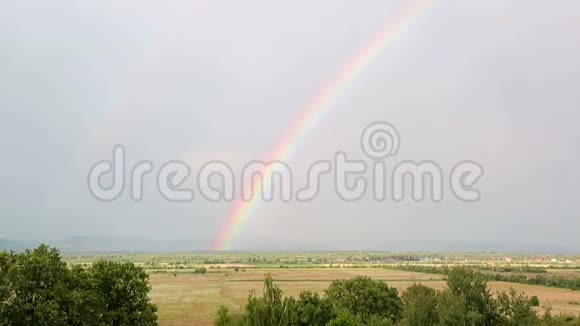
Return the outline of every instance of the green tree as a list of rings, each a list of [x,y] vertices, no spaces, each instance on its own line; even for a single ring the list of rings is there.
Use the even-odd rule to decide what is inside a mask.
[[[10,311],[11,300],[11,294],[13,288],[9,278],[9,273],[11,268],[15,262],[15,258],[14,254],[4,251],[0,253],[0,325],[4,325],[8,324],[8,315]]]
[[[393,326],[396,324],[390,319],[386,318],[382,318],[378,316],[374,315],[375,316],[372,316],[368,324],[370,326]],[[404,325],[405,324],[401,322],[400,325]]]
[[[302,326],[321,326],[326,324],[335,317],[332,307],[328,301],[323,298],[318,294],[307,291],[302,291],[295,305],[295,315],[294,324]]]
[[[82,325],[91,317],[91,313],[87,317],[78,316],[80,311],[88,313],[84,308],[85,297],[82,292],[84,288],[76,288],[74,276],[62,260],[58,250],[42,245],[33,250],[26,250],[19,254],[3,252],[0,259],[0,268],[2,272],[0,283],[0,293],[3,297],[0,307],[2,323],[10,325],[60,325],[64,322],[73,325]]]
[[[40,325],[44,326],[61,325],[156,325],[155,307],[149,303],[148,294],[150,288],[146,275],[142,269],[130,264],[122,264],[110,262],[99,262],[87,269],[77,266],[68,268],[57,249],[42,245],[33,250],[26,250],[20,254],[4,252],[0,253],[0,325]]]
[[[354,316],[360,318],[364,323],[368,323],[373,315],[396,321],[400,320],[402,309],[402,302],[396,289],[388,286],[387,284],[381,281],[376,281],[364,276],[360,276],[347,280],[338,280],[334,281],[325,292],[328,300],[334,307],[340,310],[345,310]]]
[[[233,324],[233,319],[228,308],[225,306],[221,305],[218,310],[215,317],[214,322],[215,326],[229,326]]]
[[[533,309],[530,299],[522,293],[518,293],[513,288],[506,292],[502,292],[497,294],[498,308],[502,318],[502,325],[537,325],[539,320],[537,314]]]
[[[480,325],[481,323],[482,316],[475,312],[469,312],[465,297],[453,294],[450,290],[444,290],[438,297],[438,309],[439,325],[444,326],[463,326]]]
[[[482,319],[477,322],[483,325],[496,325],[500,319],[493,298],[487,285],[487,279],[483,274],[471,268],[465,267],[457,267],[449,270],[447,278],[447,284],[451,294],[458,296],[463,297],[471,316],[479,315]]]
[[[402,299],[404,304],[403,315],[403,320],[405,325],[414,326],[429,326],[438,324],[438,317],[437,308],[438,300],[436,291],[430,288],[420,284],[412,284],[402,295]]]
[[[245,306],[244,321],[249,325],[261,326],[280,325],[288,325],[291,316],[287,311],[293,309],[293,307],[289,307],[290,302],[287,300],[283,300],[282,292],[280,288],[273,283],[273,280],[270,274],[266,274],[264,282],[263,293],[262,297],[257,297],[255,292],[250,293],[246,307]]]
[[[218,310],[215,317],[214,322],[215,326],[241,326],[250,325],[245,322],[244,317],[242,314],[235,312],[231,312],[227,307],[222,305]]]
[[[207,273],[207,268],[202,266],[202,267],[198,268],[197,267],[194,271],[195,274],[201,274],[203,275]]]
[[[327,326],[363,326],[363,323],[352,315],[347,311],[340,311],[337,316],[328,323]]]
[[[90,280],[96,292],[100,294],[101,299],[106,308],[102,311],[103,319],[106,323],[114,326],[119,325],[156,325],[156,307],[150,303],[148,295],[151,288],[148,280],[148,276],[142,268],[138,267],[131,263],[119,263],[101,260],[93,264],[88,272]]]

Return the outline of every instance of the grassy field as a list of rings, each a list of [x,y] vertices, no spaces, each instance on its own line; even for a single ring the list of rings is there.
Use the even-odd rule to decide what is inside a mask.
[[[227,305],[233,309],[240,309],[244,304],[250,291],[254,289],[260,294],[264,273],[271,273],[279,286],[286,295],[297,296],[301,291],[306,290],[321,292],[329,285],[332,280],[350,278],[359,275],[366,275],[375,279],[383,280],[401,292],[416,281],[437,289],[443,289],[446,285],[439,275],[372,268],[302,268],[279,269],[251,268],[244,272],[210,273],[203,275],[188,273],[153,273],[150,278],[153,288],[151,292],[151,299],[159,308],[158,312],[160,325],[212,325],[214,313],[221,304]],[[538,295],[542,304],[551,304],[554,312],[566,312],[580,314],[580,291],[574,291],[562,289],[501,282],[489,282],[492,290],[506,290],[512,287],[529,295]]]

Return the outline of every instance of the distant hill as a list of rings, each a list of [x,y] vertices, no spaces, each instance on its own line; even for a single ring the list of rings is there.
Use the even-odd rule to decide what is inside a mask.
[[[238,241],[245,246],[242,251],[361,251],[415,252],[419,251],[442,252],[509,252],[532,253],[578,253],[578,249],[564,246],[536,244],[508,244],[488,243],[417,240],[400,241],[395,243],[384,243],[378,248],[346,248],[334,243],[309,243],[305,241],[297,241],[291,247],[286,244],[291,241],[278,241],[274,239],[261,239],[247,238]],[[37,247],[41,242],[57,248],[65,253],[78,252],[96,253],[111,252],[179,252],[206,251],[212,239],[155,239],[143,237],[112,237],[77,236],[59,240],[16,240],[0,239],[0,250],[10,250],[21,251],[25,249]]]
[[[181,239],[163,239],[165,240],[130,237],[90,237],[76,236],[61,240],[35,241],[37,240],[27,241],[0,239],[0,250],[10,250],[21,251],[28,248],[33,248],[43,243],[53,246],[64,252],[128,252],[132,251],[149,252],[158,252],[191,251],[202,250],[207,246],[208,240]]]
[[[31,241],[22,241],[14,240],[0,239],[0,250],[10,250],[21,251],[27,248],[31,248],[35,247],[40,243],[38,243]]]

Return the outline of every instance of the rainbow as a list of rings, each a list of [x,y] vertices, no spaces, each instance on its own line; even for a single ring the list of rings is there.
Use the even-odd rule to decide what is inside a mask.
[[[323,87],[321,92],[316,96],[302,109],[301,113],[293,124],[289,131],[267,156],[266,162],[275,161],[284,161],[290,158],[311,131],[330,111],[340,95],[368,68],[384,49],[392,44],[416,21],[430,10],[433,6],[434,0],[417,0],[408,7],[393,21],[387,24],[385,28],[376,35],[347,62],[339,71],[333,79]],[[252,199],[247,201],[240,198],[231,209],[215,240],[212,245],[212,250],[229,250],[236,234],[253,213],[261,202],[260,196],[254,195]],[[261,172],[266,181],[274,171],[272,166],[268,166]],[[261,193],[261,183],[257,182],[254,188],[253,194]]]

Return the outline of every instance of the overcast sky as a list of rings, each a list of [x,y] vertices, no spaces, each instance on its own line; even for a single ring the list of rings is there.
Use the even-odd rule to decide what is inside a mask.
[[[0,199],[0,239],[59,239],[75,236],[121,236],[160,239],[205,239],[199,249],[208,248],[233,204],[209,202],[197,194],[194,202],[176,203],[166,201],[154,188],[154,176],[146,177],[145,196],[141,203],[130,200],[127,190],[117,201],[106,203],[92,197],[87,186],[87,175],[94,162],[110,159],[114,144],[126,146],[128,166],[142,160],[152,160],[155,173],[168,160],[185,160],[195,173],[207,160],[223,160],[240,169],[247,161],[263,159],[287,132],[305,106],[369,40],[406,9],[410,1],[230,1],[72,1],[1,1],[0,5]],[[440,164],[446,175],[457,162],[468,159],[480,163],[486,172],[477,185],[482,197],[478,203],[465,203],[454,198],[446,186],[442,203],[385,200],[377,203],[371,197],[350,204],[337,199],[331,177],[321,178],[321,196],[308,203],[276,201],[260,205],[236,235],[234,249],[387,249],[419,243],[467,243],[494,244],[515,248],[523,246],[554,246],[580,250],[580,127],[580,2],[575,0],[551,2],[523,0],[439,1],[393,42],[339,94],[329,114],[319,122],[287,162],[298,176],[304,176],[311,161],[332,159],[335,152],[344,151],[354,159],[367,159],[359,147],[361,130],[372,121],[389,121],[401,133],[400,151],[387,161],[389,167],[402,160],[432,160]],[[192,174],[184,184],[193,187],[196,178]]]

